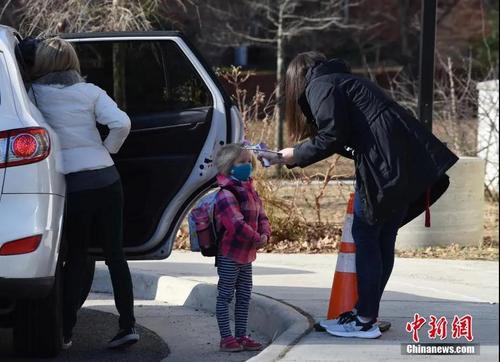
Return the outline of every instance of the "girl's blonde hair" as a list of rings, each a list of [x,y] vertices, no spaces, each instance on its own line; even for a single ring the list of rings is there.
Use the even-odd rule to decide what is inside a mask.
[[[219,172],[227,176],[230,175],[231,169],[236,161],[245,150],[249,152],[252,152],[246,149],[243,143],[225,144],[217,153],[215,159],[215,164]],[[255,170],[256,162],[253,153],[251,153],[252,157],[252,165]]]
[[[60,38],[56,37],[45,40],[39,44],[36,51],[34,64],[31,73],[31,78],[34,80],[53,72],[58,72],[72,70],[76,71],[80,74],[80,63],[76,52],[70,43]]]

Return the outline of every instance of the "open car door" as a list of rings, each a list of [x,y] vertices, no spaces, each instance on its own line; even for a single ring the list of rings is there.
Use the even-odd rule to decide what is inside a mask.
[[[170,254],[177,231],[185,215],[196,199],[214,184],[216,172],[213,162],[214,155],[223,144],[241,141],[243,136],[241,120],[237,111],[223,90],[213,72],[179,32],[142,32],[138,33],[99,33],[69,34],[63,37],[73,43],[80,59],[82,74],[86,80],[103,88],[131,118],[132,126],[130,134],[119,153],[113,156],[121,176],[124,189],[124,246],[128,259],[164,259]],[[99,245],[93,245],[91,251],[99,255]],[[103,137],[107,130],[102,129]]]

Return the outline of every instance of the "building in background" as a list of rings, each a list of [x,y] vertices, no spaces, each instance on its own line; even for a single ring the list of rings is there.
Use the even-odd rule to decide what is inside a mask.
[[[478,84],[479,98],[478,107],[479,105],[478,116],[478,138],[477,142],[478,152],[478,156],[486,161],[485,184],[492,193],[498,194],[499,190],[499,99],[499,80],[492,80],[484,82]]]

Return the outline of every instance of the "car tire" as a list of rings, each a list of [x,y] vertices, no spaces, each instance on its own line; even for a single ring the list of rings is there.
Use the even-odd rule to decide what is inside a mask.
[[[16,306],[13,332],[14,348],[17,355],[28,357],[39,357],[46,358],[55,357],[59,354],[62,344],[62,284],[61,268],[57,267],[54,285],[50,293],[46,298],[39,300],[19,300]]]
[[[83,281],[81,297],[80,302],[80,309],[86,300],[90,292],[93,281],[95,269],[95,260],[93,257],[89,256],[87,260],[86,268],[83,273]]]

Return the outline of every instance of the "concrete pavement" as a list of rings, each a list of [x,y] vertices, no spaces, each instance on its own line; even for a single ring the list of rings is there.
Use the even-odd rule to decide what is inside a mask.
[[[117,319],[109,313],[116,313],[111,296],[92,294],[86,304],[75,332],[75,344],[69,352],[63,352],[58,360],[91,360],[192,361],[235,362],[250,359],[257,361],[357,361],[437,359],[441,360],[498,361],[498,262],[456,261],[429,259],[397,259],[394,272],[383,299],[380,316],[393,323],[392,329],[377,340],[351,340],[332,337],[326,333],[308,332],[308,316],[316,320],[323,319],[326,313],[337,255],[297,255],[259,254],[254,267],[254,298],[251,311],[251,333],[259,339],[272,344],[262,353],[223,354],[217,351],[218,335],[214,313],[206,313],[215,305],[215,285],[217,276],[212,259],[191,252],[174,252],[168,260],[157,262],[130,262],[136,289],[140,289],[142,294],[136,296],[136,315],[142,337],[142,342],[123,354],[108,351],[103,347],[116,329]],[[415,312],[428,319],[431,314],[448,317],[449,334],[454,315],[472,314],[474,342],[480,344],[480,356],[401,356],[401,343],[411,342],[410,336],[405,330],[406,322],[411,321]],[[9,359],[10,331],[0,329],[0,360]],[[107,273],[105,266],[100,263],[96,276],[96,287]],[[420,331],[421,340],[426,343],[428,327]],[[277,299],[288,305],[269,301],[269,297]],[[279,336],[268,331],[284,332]],[[449,338],[443,342],[457,342]],[[172,303],[161,302],[170,299]]]
[[[173,305],[159,301],[135,299],[135,315],[137,323],[140,328],[141,339],[139,343],[131,347],[124,353],[111,351],[111,357],[117,356],[120,361],[133,361],[156,362],[160,361],[171,362],[190,362],[200,360],[207,362],[243,362],[254,356],[259,352],[245,352],[234,354],[218,353],[219,334],[214,315],[201,310]],[[111,294],[92,294],[84,306],[100,312],[112,313],[117,314]],[[153,356],[151,352],[140,354],[146,347],[153,350],[166,349],[168,343],[168,358],[166,353]],[[102,354],[102,350],[94,351],[95,357],[90,360],[97,361],[109,361],[108,356]],[[153,349],[147,340],[153,330],[158,343]],[[257,338],[262,339],[265,338],[255,331],[249,331]],[[117,324],[117,317],[114,317],[114,323]],[[88,338],[86,336],[82,336],[83,341]]]
[[[73,337],[73,345],[69,350],[61,351],[58,357],[49,361],[72,362],[84,361],[129,362],[143,361],[148,362],[190,362],[194,361],[213,362],[243,362],[258,354],[258,352],[224,353],[218,352],[219,334],[214,314],[197,309],[173,305],[160,301],[135,299],[135,307],[136,327],[141,338],[138,343],[125,349],[111,350],[106,348],[106,342],[112,338],[118,327],[118,319],[112,295],[91,293],[79,314]],[[17,361],[21,362],[36,361],[42,361],[42,359],[25,359],[15,357],[12,346],[12,334],[10,329],[0,328],[0,361]],[[264,336],[253,330],[249,330],[256,339],[265,340]]]
[[[431,314],[447,317],[450,330],[454,315],[463,316],[469,313],[473,318],[474,342],[480,343],[480,356],[457,357],[468,360],[498,360],[498,262],[466,261],[454,261],[431,259],[397,259],[392,277],[388,285],[381,307],[381,317],[394,323],[392,329],[377,340],[365,341],[336,338],[324,333],[312,332],[304,337],[287,351],[282,360],[291,361],[379,360],[418,359],[418,356],[401,356],[401,343],[411,343],[411,337],[405,330],[406,322],[412,321],[414,312],[428,318]],[[327,310],[331,284],[336,262],[336,255],[299,255],[259,254],[254,267],[254,291],[282,300],[304,311],[317,320],[324,318]],[[159,262],[130,262],[133,272],[147,272],[176,277],[182,281],[216,283],[217,278],[212,259],[203,257],[197,253],[183,252],[174,252],[167,260]],[[428,341],[426,327],[420,331],[421,342]],[[449,338],[443,342],[458,342]],[[430,355],[419,358],[430,359]]]
[[[240,360],[241,352],[236,356],[218,352],[218,343],[213,343],[210,347],[210,353],[203,352],[207,340],[217,341],[219,337],[215,315],[217,289],[214,283],[206,283],[194,280],[169,276],[153,270],[132,269],[132,276],[134,288],[134,294],[136,307],[143,307],[140,299],[145,299],[152,303],[166,303],[170,306],[174,306],[185,311],[190,308],[211,313],[211,325],[216,328],[213,333],[207,335],[206,328],[202,328],[196,332],[197,327],[205,327],[207,325],[195,323],[187,330],[181,329],[176,331],[180,344],[169,344],[172,351],[169,359],[177,361],[185,358],[183,354],[175,351],[189,350],[197,354],[201,361],[213,361]],[[258,361],[274,361],[287,352],[290,346],[296,343],[314,324],[311,318],[304,313],[298,312],[296,307],[288,305],[272,298],[254,293],[249,311],[250,317],[247,331],[268,346],[264,350],[252,359]],[[91,290],[100,293],[111,293],[112,289],[108,271],[102,265],[98,265]],[[157,333],[162,336],[171,333],[172,326],[166,323],[165,312],[160,311],[154,325],[150,327],[146,318],[137,318],[138,323],[149,327]],[[136,314],[141,310],[136,308]]]

